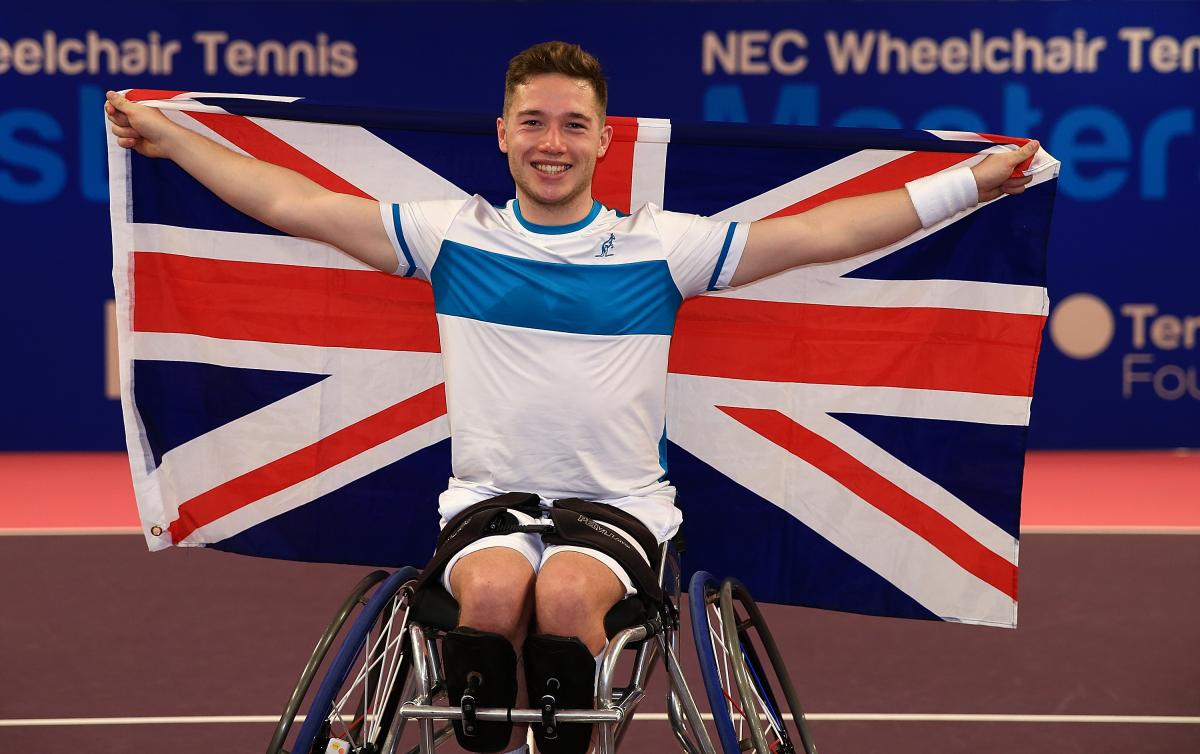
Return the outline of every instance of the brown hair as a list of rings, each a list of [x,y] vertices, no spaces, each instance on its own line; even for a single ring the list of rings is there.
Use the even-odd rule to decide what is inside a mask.
[[[542,74],[558,73],[588,83],[593,90],[601,118],[605,116],[607,105],[607,82],[599,61],[578,45],[559,41],[550,41],[535,45],[524,50],[511,59],[506,74],[503,113],[507,114],[514,93],[517,87],[528,82],[532,77]]]

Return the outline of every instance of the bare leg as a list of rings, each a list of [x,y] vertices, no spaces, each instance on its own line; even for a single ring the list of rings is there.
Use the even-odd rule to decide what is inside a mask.
[[[521,553],[506,547],[493,547],[467,555],[456,563],[450,574],[451,588],[460,606],[459,624],[483,631],[500,634],[511,642],[518,656],[517,685],[519,701],[525,697],[524,673],[519,662],[532,611],[532,600],[535,574],[529,562]],[[525,743],[527,729],[525,725],[514,725],[507,751]]]
[[[555,635],[578,637],[593,654],[598,654],[607,641],[603,625],[604,615],[625,595],[625,587],[608,567],[594,558],[580,553],[567,551],[558,553],[545,562],[536,581],[535,600],[538,632]]]
[[[625,587],[608,567],[594,558],[575,552],[566,551],[555,554],[544,563],[536,581],[535,596],[537,628],[540,633],[579,638],[593,655],[598,655],[607,642],[603,624],[604,615],[625,596]],[[596,751],[599,729],[594,728],[589,752]]]

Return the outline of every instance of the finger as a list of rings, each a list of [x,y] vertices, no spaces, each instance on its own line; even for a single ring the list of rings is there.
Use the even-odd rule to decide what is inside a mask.
[[[127,115],[115,111],[109,115],[108,120],[114,124],[123,127],[129,127],[131,124]]]
[[[1012,170],[1011,177],[1016,178],[1024,175],[1023,170],[1028,168],[1037,152],[1040,147],[1040,143],[1035,140],[1030,140],[1019,148],[1011,152],[1008,156]]]
[[[131,103],[122,94],[113,91],[109,91],[106,96],[109,103],[117,110],[123,112],[128,108]]]
[[[128,127],[122,127],[118,125],[115,125],[110,129],[113,134],[119,138],[131,138],[135,139],[140,138],[140,134],[135,129]]]
[[[1019,148],[1010,152],[1006,155],[1011,162],[1015,163],[1020,163],[1030,159],[1036,154],[1039,147],[1038,141],[1030,141],[1023,145]]]
[[[129,149],[134,148],[137,146],[139,140],[135,138],[118,138],[117,142],[119,146],[125,148]]]

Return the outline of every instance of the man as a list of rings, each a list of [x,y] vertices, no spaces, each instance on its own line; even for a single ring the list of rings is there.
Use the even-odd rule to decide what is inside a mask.
[[[515,182],[516,199],[499,209],[480,198],[395,205],[332,193],[293,172],[234,153],[167,120],[161,113],[109,91],[106,109],[119,144],[147,156],[170,158],[235,208],[287,233],[328,243],[382,271],[429,280],[433,286],[444,356],[454,475],[439,504],[444,523],[483,500],[516,491],[536,493],[544,507],[563,497],[599,501],[631,515],[660,542],[671,538],[681,521],[663,466],[667,354],[676,309],[684,298],[709,290],[741,285],[798,265],[834,261],[883,247],[1001,193],[1020,194],[1030,178],[1010,178],[1015,167],[1035,154],[1037,143],[888,192],[838,200],[799,215],[744,224],[723,222],[646,207],[625,218],[591,199],[593,170],[610,145],[613,129],[605,124],[607,85],[597,60],[576,46],[553,41],[532,47],[511,60],[497,136]],[[536,535],[518,533],[479,539],[446,562],[442,580],[459,602],[467,644],[479,633],[500,637],[520,651],[533,618],[539,636],[576,637],[592,656],[605,647],[603,616],[634,589],[628,570],[603,551],[567,545],[546,546]],[[511,750],[523,734],[508,727],[484,744],[460,738],[464,746],[487,751]],[[654,557],[618,524],[611,526],[648,559]]]

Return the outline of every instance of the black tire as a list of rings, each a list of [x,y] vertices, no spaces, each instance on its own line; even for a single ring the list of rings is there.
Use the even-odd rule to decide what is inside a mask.
[[[800,750],[808,754],[816,754],[816,749],[785,665],[758,606],[743,585],[731,577],[722,583],[719,598],[723,636],[726,647],[738,647],[740,651],[729,651],[729,657],[743,713],[755,750],[761,754],[786,754]],[[792,717],[790,730],[780,701],[785,701]]]
[[[419,573],[414,568],[404,568],[395,572],[379,585],[345,634],[345,638],[314,696],[312,704],[292,750],[294,754],[324,753],[331,737],[347,741],[350,752],[383,752],[385,742],[396,739],[392,729],[411,668],[407,631],[407,618],[413,583]]]
[[[367,592],[373,587],[387,577],[387,572],[378,570],[370,573],[361,580],[346,598],[325,629],[300,676],[278,723],[267,750],[267,754],[284,754],[283,748],[301,704],[309,689],[317,671],[323,662],[332,644],[347,622],[357,604],[362,603]]]

